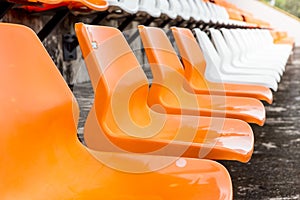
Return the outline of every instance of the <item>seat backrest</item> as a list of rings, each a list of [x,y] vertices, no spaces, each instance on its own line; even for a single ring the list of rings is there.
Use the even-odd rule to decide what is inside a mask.
[[[67,141],[72,142],[77,141],[76,137],[76,128],[78,120],[78,106],[72,93],[42,44],[34,32],[30,29],[24,26],[5,23],[0,23],[0,92],[0,125],[1,129],[0,140],[0,172],[1,182],[5,184],[4,176],[12,180],[24,178],[24,169],[29,169],[39,159],[44,159],[44,151],[51,151],[54,143],[59,146],[60,144],[64,145]],[[7,169],[11,170],[12,177],[2,175],[8,173]]]
[[[166,68],[169,68],[175,71],[181,75],[184,75],[184,71],[180,61],[173,48],[172,45],[164,31],[160,28],[152,27],[139,26],[140,35],[142,40],[145,51],[146,51],[149,63],[150,64],[154,79],[160,77],[163,79],[167,78],[169,70]]]
[[[196,0],[194,0],[195,5],[197,6],[198,10],[199,13],[198,13],[200,16],[202,21],[205,21],[203,22],[208,23],[210,19],[209,18],[206,14],[206,13],[201,2],[202,1]]]
[[[258,29],[254,29],[252,35],[253,33],[253,38],[254,36],[259,44],[259,45],[263,45],[262,44],[267,46],[273,44],[274,42],[273,37],[268,39],[265,37],[263,32],[268,30]],[[269,33],[271,34],[270,31]]]
[[[187,1],[188,0],[181,0],[179,1],[181,5],[181,10],[180,15],[183,19],[187,21],[188,20],[190,20],[191,16],[192,9],[191,8]]]
[[[199,87],[206,84],[205,78],[204,76],[206,68],[206,62],[204,58],[203,54],[193,34],[190,29],[184,28],[172,27],[172,32],[174,36],[175,40],[181,56],[182,60],[184,66],[185,76],[189,81],[192,84],[196,87],[198,86]]]
[[[116,6],[120,8],[126,12],[132,14],[134,14],[138,12],[139,6],[139,0],[107,0],[110,7],[111,6]]]
[[[203,0],[199,0],[199,1],[202,6],[204,13],[204,14],[206,17],[207,18],[210,20],[212,19],[212,17],[209,9],[207,3],[202,1]]]
[[[221,63],[221,59],[213,44],[212,43],[206,33],[197,28],[194,29],[197,39],[201,48],[206,61],[207,62],[211,63],[218,68],[220,67]],[[210,67],[206,69],[208,70],[212,70],[215,68],[211,67]]]
[[[250,30],[245,30],[245,33],[249,39],[249,43],[251,43],[252,48],[259,48],[260,46],[265,44],[265,42],[260,39],[262,38],[258,37],[260,36],[256,34],[256,30],[252,29],[248,29]]]
[[[206,2],[207,8],[209,9],[211,16],[212,20],[215,20],[215,22],[218,18],[218,14],[216,12],[215,8],[215,4],[214,4],[210,2]]]
[[[246,52],[248,51],[248,47],[247,42],[248,39],[245,39],[240,33],[240,29],[230,29],[231,37],[233,38],[233,42],[235,43],[238,48],[240,52]]]
[[[159,0],[150,0],[152,1],[146,0],[139,0],[139,11],[145,12],[151,16],[154,17],[159,17],[161,15],[161,11],[159,5]]]
[[[175,11],[174,7],[170,5],[169,1],[167,0],[159,0],[159,5],[161,13],[167,15],[169,18],[174,19],[177,17],[177,13]]]
[[[199,21],[201,19],[200,12],[198,7],[194,1],[195,0],[187,0],[187,2],[188,2],[191,9],[191,13],[190,13],[194,20]]]
[[[99,11],[103,11],[108,9],[108,2],[105,0],[75,0],[75,2],[81,3],[91,9]],[[73,0],[69,1],[72,2],[72,1]],[[68,1],[70,0],[65,0]]]
[[[232,58],[232,54],[225,41],[220,31],[212,28],[210,30],[209,28],[212,38],[212,39],[221,58],[223,62],[223,64],[229,64],[231,62]]]
[[[239,57],[241,54],[240,48],[234,38],[231,34],[229,29],[222,28],[221,30],[225,40],[232,53],[233,56],[235,57]]]
[[[173,9],[176,14],[176,15],[181,17],[182,13],[182,7],[179,1],[180,0],[169,0],[170,7]]]
[[[107,0],[38,0],[34,2],[44,3],[47,6],[56,4],[60,4],[60,6],[66,6],[69,4],[73,5],[71,6],[72,8],[81,9],[87,9],[85,8],[81,8],[85,6],[90,9],[98,11],[104,11],[108,9],[108,4]],[[22,0],[19,2],[23,2]],[[29,0],[27,1],[30,2]],[[38,9],[37,10],[38,12]]]
[[[135,101],[135,105],[142,104],[146,104],[148,92],[148,82],[145,74],[122,33],[117,29],[112,27],[100,26],[86,25],[82,23],[76,23],[75,28],[76,32],[81,49],[92,83],[95,95],[95,104],[97,107],[97,115],[99,121],[104,121],[106,118],[106,114],[111,111],[112,101],[123,97],[130,98],[134,95],[136,97]],[[128,108],[128,99],[123,99],[124,100],[116,103],[120,106],[124,109]]]
[[[271,34],[270,30],[264,29],[260,30],[258,30],[261,34],[263,36],[264,40],[270,44],[274,44],[274,39]]]
[[[252,38],[246,31],[248,30],[244,29],[246,30],[240,29],[236,29],[235,31],[236,35],[235,39],[240,38],[240,40],[239,40],[242,45],[240,46],[244,46],[246,49],[250,50],[253,50],[254,41],[253,43]]]
[[[217,5],[216,4],[217,14],[218,14],[220,19],[224,21],[228,21],[229,20],[229,16],[228,13],[224,7]]]
[[[191,73],[192,75],[193,68],[196,67],[196,69],[199,73],[204,74],[205,72],[206,67],[206,63],[202,52],[193,34],[190,30],[186,28],[172,27],[171,29],[173,34],[181,56],[183,62],[185,67],[185,73],[189,72],[189,74]]]

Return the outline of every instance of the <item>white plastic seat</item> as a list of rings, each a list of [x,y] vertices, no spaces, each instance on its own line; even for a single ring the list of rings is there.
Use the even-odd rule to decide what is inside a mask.
[[[285,70],[285,67],[288,59],[288,55],[283,54],[283,52],[279,52],[273,51],[276,49],[268,49],[268,50],[263,47],[261,43],[257,45],[253,45],[256,43],[256,38],[249,34],[250,31],[237,29],[238,30],[230,30],[231,33],[234,37],[237,42],[238,40],[238,44],[240,48],[243,52],[242,56],[243,56],[245,60],[257,60],[258,62],[262,62],[271,63],[276,66],[280,66],[283,71]]]
[[[176,14],[177,18],[175,19],[180,20],[184,19],[183,18],[182,13],[182,6],[180,2],[178,1],[180,0],[169,0],[170,7]]]
[[[232,52],[233,54],[233,59],[232,61],[233,65],[238,66],[244,67],[253,66],[262,66],[266,69],[271,69],[276,71],[281,74],[283,73],[284,68],[281,63],[277,63],[271,60],[272,61],[265,61],[257,59],[248,59],[244,57],[245,50],[243,46],[241,46],[241,44],[237,42],[236,38],[234,38],[230,31],[230,30],[222,28],[221,30],[223,34],[225,40],[228,46]]]
[[[159,0],[150,0],[152,1],[146,0],[139,0],[139,3],[138,12],[142,12],[146,13],[152,17],[157,18],[161,15],[161,11],[159,5]],[[130,0],[129,0],[127,1],[132,1]]]
[[[263,46],[267,49],[272,49],[274,51],[279,51],[280,53],[284,53],[289,55],[291,52],[293,47],[291,46],[293,45],[285,44],[274,44],[272,35],[271,35],[270,31],[266,30],[263,30],[257,29],[252,31],[253,34],[256,34],[256,37],[267,46]]]
[[[181,8],[181,12],[177,13],[186,21],[189,21],[191,17],[192,10],[187,1],[188,0],[181,0],[179,1],[181,5],[182,10]]]
[[[194,2],[197,7],[199,11],[199,13],[197,13],[201,16],[201,20],[205,23],[209,23],[210,21],[210,20],[207,14],[206,13],[205,9],[204,9],[202,4],[200,0],[194,0]]]
[[[200,46],[203,52],[206,62],[207,67],[205,72],[205,76],[209,81],[218,82],[226,82],[231,83],[248,84],[259,85],[268,87],[275,91],[277,91],[278,87],[277,83],[273,77],[258,75],[241,75],[224,73],[221,69],[222,63],[221,59],[219,55],[208,37],[205,33],[200,30],[201,29],[196,28],[194,30]]]
[[[225,25],[231,25],[229,21],[229,16],[225,8],[221,6],[214,4],[214,8],[218,19],[219,21],[219,23],[221,23]]]
[[[194,0],[187,0],[188,3],[191,9],[191,17],[197,22],[199,22],[201,19],[202,18],[200,14],[200,11]]]
[[[221,69],[224,73],[235,74],[239,74],[244,75],[251,74],[267,76],[271,76],[272,77],[278,82],[280,81],[280,74],[277,72],[271,69],[264,69],[263,66],[257,66],[241,67],[237,65],[233,65],[232,62],[233,57],[232,53],[228,47],[220,31],[215,29],[211,28],[210,31],[212,38],[218,53],[221,58]]]
[[[214,25],[217,21],[216,22],[213,16],[212,17],[212,12],[211,14],[209,7],[208,9],[208,4],[204,2],[201,0],[199,0],[199,2],[202,6],[204,13],[204,14],[209,21],[210,23],[214,23]]]
[[[215,24],[219,23],[218,19],[214,10],[214,6],[213,6],[214,4],[210,2],[204,2],[204,5],[206,5],[209,13],[210,13],[210,21]]]
[[[139,0],[107,0],[107,1],[109,5],[109,7],[117,7],[122,10],[130,14],[134,14],[137,13],[137,12],[139,8]]]
[[[162,15],[163,14],[167,16],[167,17],[171,19],[175,19],[177,17],[177,13],[175,11],[174,7],[171,6],[168,0],[159,0],[159,7]]]
[[[228,20],[226,16],[224,16],[224,11],[221,6],[211,3],[210,5],[211,5],[212,12],[213,12],[216,19],[217,23],[224,26],[229,25],[229,24]]]
[[[234,20],[231,20],[229,15],[227,11],[224,7],[217,5],[216,4],[215,10],[216,8],[216,12],[218,15],[219,19],[223,21],[224,25],[234,26],[238,26],[242,27],[245,26],[245,22],[238,21]]]
[[[240,38],[241,42],[242,43],[247,47],[250,54],[255,52],[259,52],[261,54],[255,53],[257,54],[256,57],[260,57],[263,56],[264,58],[270,56],[272,57],[272,60],[280,61],[284,60],[284,57],[282,55],[283,52],[277,52],[275,47],[271,48],[273,49],[268,49],[268,51],[265,51],[265,46],[261,47],[261,43],[257,43],[257,34],[253,35],[251,30],[243,30],[240,29],[236,30],[231,30],[232,34],[235,35],[236,38]],[[273,56],[276,55],[276,57]]]

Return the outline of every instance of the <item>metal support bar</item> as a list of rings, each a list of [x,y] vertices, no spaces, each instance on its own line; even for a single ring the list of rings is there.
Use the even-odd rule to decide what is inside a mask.
[[[90,24],[93,25],[97,25],[105,18],[106,18],[109,13],[108,11],[105,11],[101,12],[94,18]]]
[[[134,14],[130,16],[123,21],[118,27],[119,30],[122,31],[135,19],[136,15]]]
[[[69,61],[76,60],[77,58],[77,53],[76,48],[78,45],[79,44],[77,39],[76,35],[72,34],[64,34],[62,39],[63,47],[63,60],[65,61]]]
[[[42,41],[58,26],[68,15],[70,13],[68,9],[67,8],[63,8],[55,13],[54,15],[46,24],[37,34],[40,40]]]
[[[180,21],[175,21],[173,25],[172,23],[172,26],[179,27],[179,25],[180,25],[186,21],[182,19],[178,20]],[[170,22],[175,20],[171,20],[169,21],[168,20],[161,25],[159,26],[163,28],[169,23],[167,22]]]
[[[193,24],[188,27],[188,28],[192,30],[192,29],[197,28],[199,28],[203,26],[203,24],[206,24],[202,21],[199,21],[195,24]]]
[[[182,21],[177,23],[176,26],[179,27],[186,27],[184,26],[185,24],[186,23],[190,23],[188,21],[182,20]]]
[[[172,44],[175,40],[173,36],[172,31],[170,28],[169,30],[167,30],[166,34],[169,39]]]
[[[14,5],[14,3],[0,1],[0,19],[2,19],[5,15]]]
[[[194,28],[194,27],[199,23],[195,21],[191,21],[189,22],[185,25],[185,29],[186,28],[192,29],[190,27]]]
[[[168,18],[168,19],[162,22],[159,26],[160,28],[164,28],[168,23],[172,21],[172,19]]]
[[[132,36],[128,39],[128,43],[130,44],[138,37],[139,33],[139,32],[137,29]],[[149,25],[153,22],[155,18],[151,17],[149,18],[145,21],[146,22],[142,24],[145,26],[148,26]]]

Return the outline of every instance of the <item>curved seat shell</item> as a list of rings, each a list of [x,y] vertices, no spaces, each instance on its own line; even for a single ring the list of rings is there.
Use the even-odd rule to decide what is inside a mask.
[[[232,96],[249,97],[254,98],[265,101],[272,104],[273,97],[272,93],[270,89],[266,87],[257,85],[237,84],[233,84],[225,82],[221,83],[216,82],[212,82],[206,79],[205,74],[207,64],[199,45],[196,40],[192,32],[188,29],[184,28],[172,27],[172,32],[173,34],[182,59],[182,62],[184,66],[185,76],[189,83],[189,84],[197,94],[225,95]]]
[[[85,200],[96,199],[174,199],[178,198],[185,199],[232,199],[232,187],[229,175],[225,168],[216,162],[207,160],[131,154],[108,153],[91,151],[82,145],[77,138],[76,133],[79,112],[77,103],[72,93],[42,44],[33,31],[24,26],[4,23],[0,23],[0,91],[0,125],[1,129],[0,140],[0,192],[2,200],[44,199],[48,200],[75,199]]]
[[[35,0],[31,1],[31,0],[27,2],[35,2],[45,4],[45,7],[47,7],[51,8],[51,5],[54,5],[67,6],[70,8],[77,8],[82,9],[82,6],[86,6],[88,8],[92,10],[100,11],[104,11],[108,9],[108,2],[105,0]],[[32,10],[39,11],[39,10],[38,6],[37,8],[32,8]],[[25,1],[15,0],[14,1],[23,3]],[[40,8],[41,11],[45,9],[46,8]]]
[[[232,118],[239,119],[252,123],[263,125],[265,120],[265,110],[263,104],[256,99],[244,97],[223,96],[199,94],[195,94],[190,86],[184,76],[184,71],[182,65],[165,33],[160,28],[139,26],[140,34],[152,72],[154,80],[150,89],[148,104],[152,106],[158,104],[162,105],[165,109],[167,113],[174,114],[184,114]]]
[[[277,81],[272,77],[266,77],[268,76],[250,74],[248,75],[242,75],[226,73],[222,72],[221,67],[222,62],[220,56],[211,42],[208,37],[205,33],[196,28],[194,30],[200,46],[204,55],[207,65],[207,69],[205,72],[205,77],[209,80],[213,82],[223,82],[243,84],[247,84],[258,85],[270,88],[275,91],[277,91],[278,87]]]
[[[120,31],[114,28],[110,27],[95,26],[78,23],[75,27],[79,42],[93,86],[95,97],[93,106],[89,114],[85,125],[84,134],[85,142],[90,148],[98,150],[121,151],[177,156],[182,155],[188,157],[203,157],[213,159],[236,159],[240,161],[245,162],[249,160],[253,151],[253,134],[249,125],[242,121],[234,119],[204,117],[184,115],[171,115],[154,111],[154,109],[150,109],[147,103],[149,85],[146,77],[132,51]]]

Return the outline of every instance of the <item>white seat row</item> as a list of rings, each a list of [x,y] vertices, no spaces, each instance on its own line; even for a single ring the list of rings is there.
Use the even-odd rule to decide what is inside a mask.
[[[272,36],[268,30],[252,29],[227,29],[223,28],[220,30],[210,28],[210,32],[212,37],[212,42],[209,38],[206,33],[197,28],[194,29],[207,63],[207,69],[205,73],[207,79],[214,82],[222,82],[250,84],[266,86],[276,91],[278,87],[278,84],[285,69],[286,64],[292,49],[290,45],[274,45]],[[127,13],[136,16],[143,16],[147,15],[163,21],[167,19],[178,23],[171,23],[171,25],[177,25],[187,21],[190,24],[196,24],[205,23],[211,25],[212,27],[229,26],[233,25],[243,27],[246,23],[230,20],[225,8],[209,2],[204,2],[200,0],[108,0],[109,5],[113,8],[117,7]]]
[[[211,41],[206,33],[197,28],[194,30],[200,46],[203,52],[207,64],[207,68],[205,75],[208,80],[216,82],[224,82],[248,84],[260,85],[265,86],[277,91],[280,78],[285,68],[287,61],[292,49],[289,45],[277,45],[272,42],[270,36],[270,32],[265,30],[247,29],[228,29],[222,28],[221,30],[211,29],[210,30],[212,41]]]
[[[229,16],[225,8],[209,2],[204,2],[200,0],[144,0],[108,0],[109,6],[114,8],[117,8],[127,13],[132,14],[137,14],[140,12],[145,12],[156,19],[162,15],[166,15],[170,19],[182,19],[180,20],[195,22],[195,23],[200,22],[223,25],[228,25],[245,26],[245,23],[232,20],[229,19]]]

